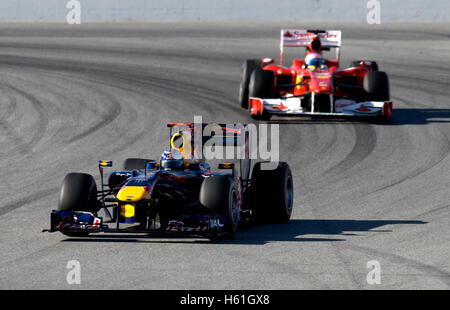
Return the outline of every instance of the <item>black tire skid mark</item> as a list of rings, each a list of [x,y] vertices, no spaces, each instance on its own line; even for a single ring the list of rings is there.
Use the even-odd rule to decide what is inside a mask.
[[[334,166],[325,171],[324,174],[340,175],[341,176],[347,174],[347,170],[348,171],[368,157],[374,150],[377,144],[377,135],[373,125],[354,124],[353,126],[356,137],[356,140],[350,153],[342,160]]]
[[[57,111],[56,115],[51,115],[51,117],[56,117],[59,115],[64,116],[61,112],[61,107],[58,106],[58,103],[64,102],[71,99],[66,94],[62,92],[60,86],[46,80],[44,85],[33,80],[26,79],[15,76],[15,81],[21,80],[26,83],[30,83],[33,84],[42,91],[42,90],[46,90],[47,94],[51,92],[53,96],[61,98],[55,101],[47,100],[47,103],[51,104],[55,107]],[[80,104],[77,110],[81,110],[87,106],[85,102],[80,100],[75,101]],[[52,79],[51,72],[45,71],[40,71],[39,74],[40,77],[46,76],[50,76]],[[55,135],[52,136],[52,142],[56,142],[55,137],[58,133],[60,129],[57,129]],[[74,109],[69,113],[73,116]],[[66,106],[68,104],[62,104]]]
[[[69,50],[73,52],[79,52],[93,54],[122,56],[125,54],[140,57],[144,56],[147,57],[159,57],[167,59],[183,59],[187,61],[200,58],[205,61],[228,63],[232,63],[240,61],[241,59],[237,57],[230,56],[226,56],[216,53],[205,53],[200,55],[193,52],[188,53],[187,51],[180,52],[159,48],[146,49],[144,48],[135,48],[109,47],[105,48],[104,46],[98,47],[66,44],[42,43],[38,44],[34,43],[16,43],[18,42],[10,43],[0,42],[0,48],[19,48],[25,50],[40,50],[44,49],[48,51],[64,51]]]
[[[112,114],[117,114],[112,117],[108,115],[104,117],[105,121],[109,120],[108,124],[116,120],[121,113],[122,105],[113,95],[104,90],[102,90],[98,87],[94,87],[90,81],[94,82],[99,85],[118,88],[124,91],[131,92],[135,91],[128,88],[120,87],[117,85],[105,83],[102,80],[98,80],[87,78],[84,76],[75,76],[70,73],[65,74],[63,73],[57,73],[58,78],[65,80],[68,82],[72,82],[82,86],[99,92],[114,103],[115,113],[109,113]],[[127,137],[126,141],[120,142],[114,141],[114,147],[106,152],[108,154],[115,153],[118,151],[123,150],[125,146],[128,148],[132,145],[138,142],[140,138],[148,132],[148,128],[145,128],[136,134]],[[75,142],[100,129],[94,130],[91,128],[78,135],[73,137],[66,141],[67,144]],[[132,116],[130,116],[128,121],[131,121],[137,117],[137,113],[133,108]],[[121,129],[123,131],[116,133],[119,135],[128,133],[128,130]],[[128,105],[127,108],[129,113],[130,108]],[[107,154],[98,154],[102,156]],[[116,106],[120,104],[120,108]]]
[[[367,195],[379,192],[388,189],[419,176],[438,165],[446,159],[450,152],[450,140],[447,134],[442,131],[440,131],[443,137],[442,141],[444,142],[444,147],[438,150],[442,153],[437,159],[425,166],[420,167],[400,178],[387,184],[376,189],[368,193]],[[402,102],[407,106],[411,105],[411,100],[403,100],[402,98],[394,97],[393,96],[393,100]],[[414,106],[419,106],[422,104],[418,102],[414,102]],[[419,111],[414,113],[420,113]]]
[[[122,108],[120,102],[112,96],[97,88],[96,91],[104,95],[109,98],[108,105],[108,109],[107,113],[101,116],[101,120],[93,125],[89,127],[80,133],[72,137],[66,141],[66,144],[70,144],[82,139],[96,132],[105,127],[112,122],[117,119],[121,112]]]
[[[193,84],[191,79],[189,83],[185,81],[181,82],[170,78],[166,78],[143,71],[135,66],[115,65],[114,68],[105,68],[106,64],[52,60],[32,57],[8,56],[2,55],[2,65],[15,66],[26,66],[30,68],[65,72],[84,73],[92,77],[96,80],[103,79],[114,80],[113,87],[118,81],[125,82],[134,87],[138,86],[142,89],[146,89],[150,86],[159,91],[164,91],[168,99],[175,93],[181,93],[183,96],[189,94],[191,99],[190,104],[198,107],[205,111],[213,114],[217,113],[216,109],[224,105],[234,109],[236,112],[241,111],[238,106],[230,103],[227,99],[223,98],[222,93],[206,87],[202,84]],[[211,101],[222,104],[211,105],[203,103]],[[156,70],[161,70],[161,67],[155,67]],[[178,107],[179,103],[171,105]],[[167,104],[170,104],[170,100],[166,100]],[[202,103],[200,99],[205,99]]]
[[[308,155],[300,161],[296,152],[290,152],[292,147],[285,147],[288,151],[282,153],[287,154],[286,158],[287,162],[294,161],[298,162],[299,166],[303,166],[307,168],[310,166],[322,160],[325,154],[329,154],[332,153],[334,148],[337,144],[337,140],[338,132],[337,128],[344,129],[340,126],[315,124],[311,125],[300,125],[300,127],[293,125],[284,126],[281,123],[280,130],[284,131],[279,133],[281,137],[280,146],[289,146],[293,143],[300,146],[300,152],[303,152],[302,146],[312,142],[315,144],[320,137],[320,133],[324,126],[331,131],[331,137],[315,151],[308,151]],[[289,134],[285,134],[287,130]]]
[[[17,102],[15,96],[8,96],[9,100],[8,101],[9,103],[8,107],[0,117],[0,127],[5,133],[3,136],[11,142],[15,147],[15,148],[8,150],[8,154],[14,153],[15,154],[19,154],[22,156],[32,153],[31,146],[30,148],[29,143],[22,139],[22,137],[14,130],[14,126],[7,121],[6,116],[11,114],[15,112],[17,108]],[[0,166],[3,166],[7,162],[1,161]]]
[[[49,121],[49,117],[46,109],[44,105],[34,96],[28,92],[21,89],[15,87],[8,83],[3,84],[22,97],[29,101],[38,114],[38,122],[37,126],[33,132],[30,142],[25,145],[27,153],[32,153],[33,149],[39,142],[43,137],[46,131]]]
[[[410,180],[419,176],[431,169],[435,167],[445,160],[448,156],[450,152],[450,141],[447,135],[444,135],[445,139],[445,144],[444,149],[441,149],[442,152],[443,150],[443,154],[437,158],[437,160],[431,163],[430,164],[417,169],[403,177],[397,180],[368,193],[369,194],[371,194],[379,192],[393,187],[403,183],[406,181]]]
[[[2,216],[12,211],[30,203],[34,202],[52,195],[56,193],[59,189],[59,187],[57,188],[52,188],[38,191],[23,197],[7,204],[1,207],[0,208],[0,216]]]

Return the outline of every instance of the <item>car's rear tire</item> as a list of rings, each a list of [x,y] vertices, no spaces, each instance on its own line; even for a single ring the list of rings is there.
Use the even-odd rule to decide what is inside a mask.
[[[273,71],[256,68],[258,69],[254,69],[250,77],[249,84],[249,97],[264,98],[275,98],[275,75]],[[270,114],[263,109],[262,114],[251,114],[251,117],[257,120],[270,120]]]
[[[240,106],[245,109],[249,108],[248,107],[249,91],[249,84],[250,76],[253,70],[261,67],[261,60],[259,59],[246,59],[242,65],[241,74],[240,86],[239,91],[239,98],[238,98]]]
[[[148,162],[150,162],[155,161],[151,159],[133,158],[128,158],[124,161],[123,168],[125,170],[142,170],[146,169],[146,166]]]
[[[389,81],[388,77],[386,73],[381,71],[376,71],[374,72],[369,72],[365,75],[363,83],[364,83],[364,88],[367,94],[367,100],[374,101],[390,101],[390,92]]]
[[[254,167],[252,173],[251,184],[252,188],[251,207],[252,212],[257,222],[266,223],[279,223],[288,222],[292,214],[294,193],[293,190],[293,180],[291,171],[289,165],[285,162],[279,162],[275,170],[261,170],[261,164],[266,162],[257,162]]]
[[[217,175],[206,178],[203,182],[201,186],[199,198],[201,204],[210,210],[215,213],[223,214],[226,213],[228,218],[225,224],[225,237],[231,237],[237,230],[239,224],[240,212],[238,205],[236,189],[230,176],[224,175]]]

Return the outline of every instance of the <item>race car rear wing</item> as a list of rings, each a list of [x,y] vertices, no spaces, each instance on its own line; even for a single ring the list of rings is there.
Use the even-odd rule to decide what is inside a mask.
[[[320,39],[321,49],[325,50],[329,50],[331,48],[336,48],[336,60],[339,60],[339,51],[341,44],[341,30],[318,30],[286,29],[281,29],[280,50],[280,65],[282,65],[284,53],[284,47],[304,47],[308,48],[310,45],[312,40],[316,37]]]
[[[247,124],[238,124],[234,125],[226,124],[187,123],[168,123],[167,125],[170,129],[170,148],[178,150],[187,158],[203,161],[203,147],[215,145],[236,147],[238,148],[238,158],[240,162],[240,175],[243,180],[249,179],[251,164],[249,145],[249,132],[247,129]]]
[[[203,145],[208,142],[214,142],[226,144],[236,146],[240,146],[242,142],[241,139],[243,130],[245,127],[245,123],[240,127],[231,126],[228,124],[209,124],[203,123],[199,124],[191,123],[168,123],[167,127],[171,128],[170,135],[170,139],[173,140],[175,134],[182,131],[184,132],[188,131],[190,135],[190,140],[192,143],[199,142]],[[194,139],[201,139],[202,140],[196,140]]]

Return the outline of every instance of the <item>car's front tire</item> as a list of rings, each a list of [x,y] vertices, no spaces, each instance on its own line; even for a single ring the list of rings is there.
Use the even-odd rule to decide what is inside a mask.
[[[240,86],[239,91],[239,98],[238,98],[240,106],[245,109],[249,108],[248,107],[249,93],[249,82],[251,74],[252,73],[254,69],[262,67],[261,66],[261,60],[259,59],[246,59],[242,65],[241,74]]]
[[[101,208],[101,204],[97,199],[97,189],[95,181],[91,175],[83,173],[70,173],[65,176],[61,186],[58,205],[58,209],[62,211],[83,211],[95,213]],[[71,237],[82,237],[87,236],[90,232],[61,232],[64,234]]]
[[[65,177],[61,185],[58,205],[58,209],[62,211],[78,211],[97,212],[101,206],[98,202],[97,197],[97,187],[94,179],[91,175],[83,173],[68,173]]]
[[[254,69],[250,77],[249,84],[249,97],[254,97],[263,99],[266,98],[275,98],[275,76],[273,71],[256,68],[258,69]],[[270,120],[270,114],[263,109],[262,114],[251,114],[250,112],[252,118],[258,120]]]

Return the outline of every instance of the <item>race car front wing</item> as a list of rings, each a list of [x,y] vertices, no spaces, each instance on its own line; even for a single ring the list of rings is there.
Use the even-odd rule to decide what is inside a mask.
[[[353,100],[345,99],[337,99],[333,102],[333,96],[330,95],[330,112],[323,112],[315,111],[314,96],[312,96],[312,101],[311,108],[305,109],[302,105],[302,97],[292,97],[272,99],[265,99],[253,97],[249,97],[249,103],[250,113],[254,115],[262,115],[264,112],[273,115],[290,115],[294,116],[299,115],[313,115],[336,116],[354,116],[371,117],[382,116],[387,118],[392,117],[393,109],[392,101],[371,101],[357,102]]]
[[[111,233],[141,233],[161,235],[191,235],[208,237],[215,236],[220,236],[224,232],[224,222],[227,219],[216,216],[204,215],[199,215],[198,220],[191,221],[186,222],[180,219],[175,219],[169,220],[167,224],[158,228],[152,229],[148,227],[142,227],[137,225],[124,228],[111,228],[103,222],[103,218],[96,215],[94,213],[81,211],[70,211],[52,210],[51,215],[51,222],[50,229],[44,229],[43,232],[81,233],[96,233],[100,232]]]

